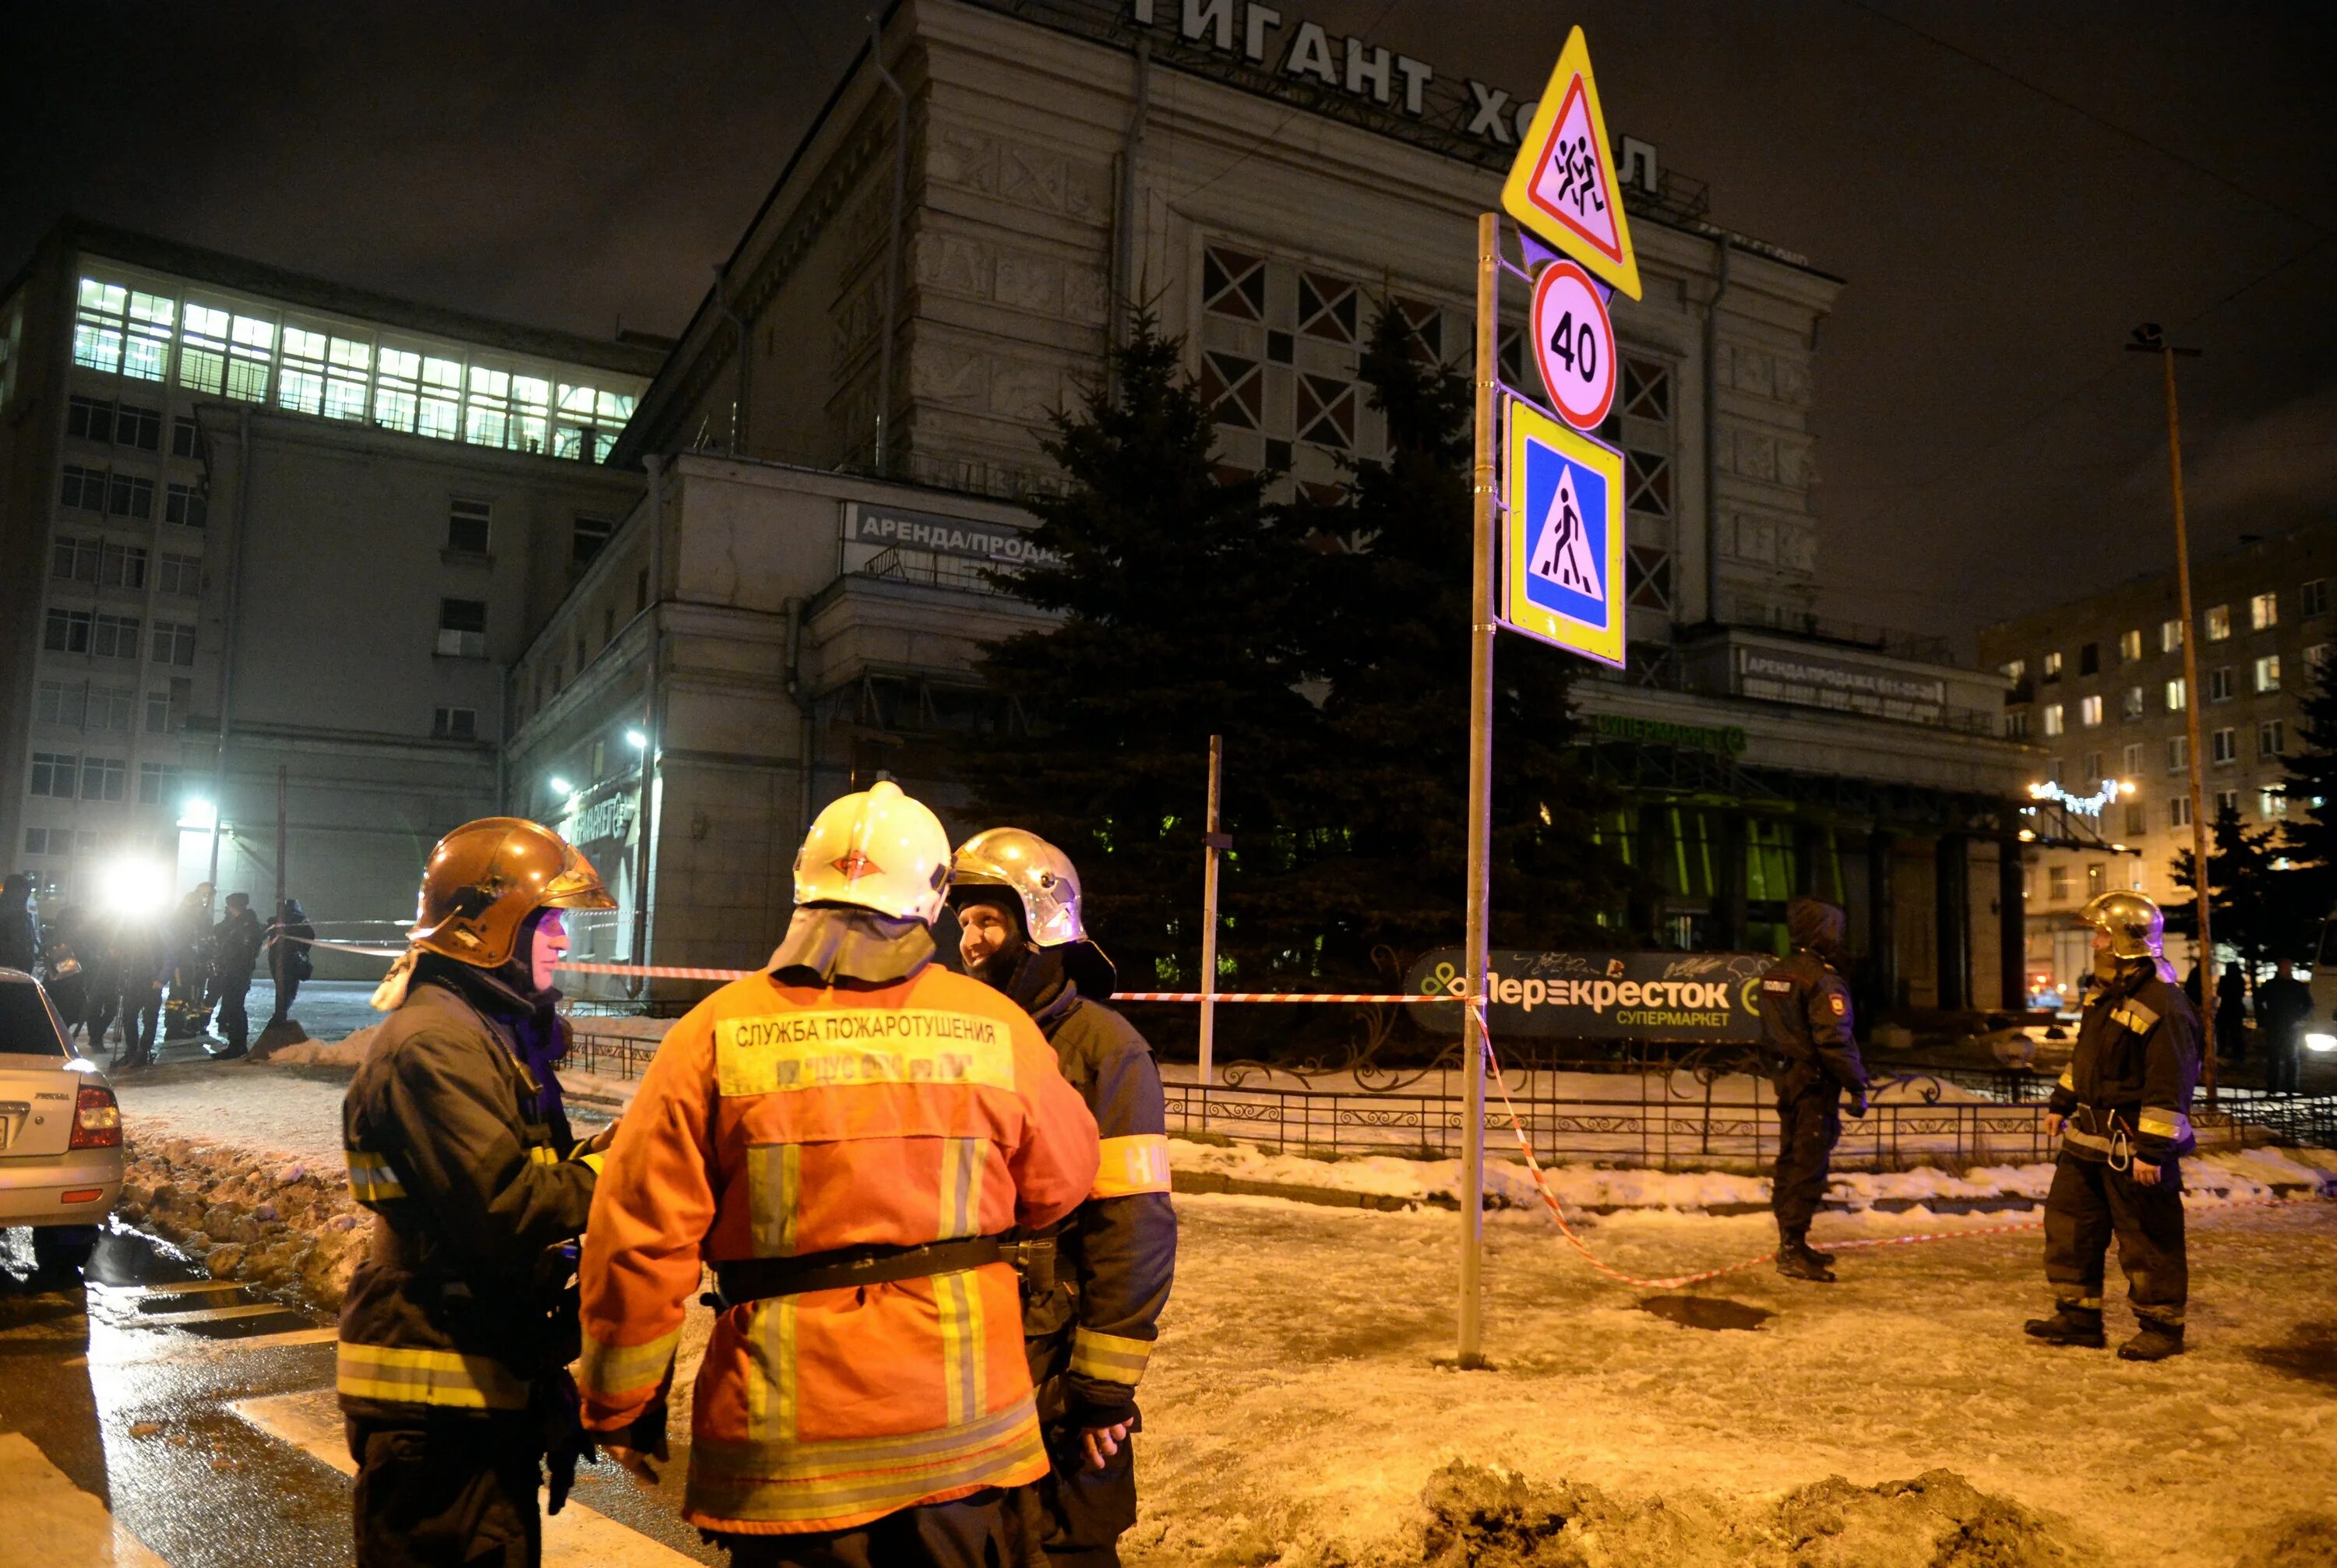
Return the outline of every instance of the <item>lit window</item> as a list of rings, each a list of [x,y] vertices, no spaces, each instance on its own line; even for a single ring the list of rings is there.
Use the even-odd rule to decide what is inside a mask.
[[[2279,820],[2285,818],[2285,796],[2278,787],[2264,788],[2259,791],[2259,816],[2265,820]]]
[[[2139,660],[2142,655],[2142,636],[2138,628],[2121,632],[2118,645],[2121,662],[2131,662]]]
[[[417,422],[420,356],[415,352],[386,348],[379,351],[373,419],[376,426],[406,433],[414,433]]]
[[[2025,660],[2014,659],[2000,666],[2000,671],[2008,681],[2016,686],[2026,678],[2027,664]]]
[[[2258,693],[2277,692],[2281,688],[2281,661],[2276,653],[2257,658],[2253,664],[2253,683],[2254,691]]]
[[[2326,612],[2328,597],[2326,579],[2314,579],[2303,583],[2300,590],[2300,613],[2307,618]]]
[[[2188,738],[2185,736],[2175,736],[2166,740],[2167,769],[2170,772],[2185,770],[2188,765]]]
[[[2209,672],[2206,695],[2210,704],[2230,701],[2234,694],[2232,670],[2227,667],[2215,669]]]
[[[2263,631],[2275,626],[2278,622],[2278,603],[2275,591],[2255,594],[2250,600],[2250,622],[2252,631]]]
[[[2145,689],[2139,685],[2127,688],[2122,695],[2121,705],[2122,720],[2136,720],[2145,717]]]
[[[2177,651],[2182,644],[2183,622],[2179,618],[2170,618],[2163,621],[2160,631],[2159,644],[2161,652],[2172,652]]]
[[[181,327],[178,360],[178,380],[182,387],[209,395],[218,396],[223,387],[231,318],[227,311],[189,302]]]
[[[2211,759],[2214,765],[2222,766],[2235,763],[2237,757],[2236,729],[2228,727],[2216,730],[2212,734]]]
[[[2284,721],[2279,720],[2264,720],[2259,724],[2259,757],[2268,759],[2279,758],[2284,754]]]
[[[2043,710],[2042,732],[2046,737],[2058,737],[2064,733],[2065,725],[2063,704],[2048,704]]]
[[[512,378],[512,404],[516,448],[529,454],[544,455],[550,447],[551,383],[542,378],[516,376]]]
[[[416,433],[435,438],[455,440],[459,433],[459,402],[463,367],[456,361],[425,356],[422,363],[420,407]]]
[[[2185,682],[2182,678],[2166,681],[2165,688],[2165,701],[2166,710],[2171,713],[2183,711],[2187,705],[2187,690]]]
[[[509,407],[510,373],[474,365],[469,369],[464,439],[468,443],[500,447],[506,446],[509,430]]]
[[[2097,727],[2103,721],[2104,707],[2103,699],[2098,695],[2088,695],[2080,699],[2080,723],[2087,728]]]
[[[232,319],[225,388],[225,396],[240,401],[259,402],[266,398],[270,362],[274,352],[276,330],[273,323],[240,316]]]
[[[121,368],[129,291],[123,287],[83,277],[80,281],[73,344],[73,363],[83,368],[108,373],[118,373]]]
[[[278,383],[278,407],[312,416],[321,413],[323,405],[324,363],[328,342],[326,335],[297,328],[287,328],[283,335],[283,358]]]
[[[2205,614],[2205,636],[2208,642],[2217,642],[2229,639],[2232,629],[2229,605],[2218,605],[2209,608]]]
[[[325,390],[324,411],[326,417],[343,420],[362,420],[366,414],[372,352],[370,344],[336,337],[330,339],[328,358],[328,378]]]
[[[126,377],[157,383],[164,381],[175,313],[174,300],[134,291],[130,294],[128,333],[124,345],[122,373]]]
[[[2058,681],[2061,676],[2063,665],[2062,654],[2058,651],[2047,652],[2043,657],[2041,674],[2045,681]]]
[[[2093,862],[2086,866],[2087,891],[2089,897],[2097,895],[2105,890],[2106,867],[2102,863]]]

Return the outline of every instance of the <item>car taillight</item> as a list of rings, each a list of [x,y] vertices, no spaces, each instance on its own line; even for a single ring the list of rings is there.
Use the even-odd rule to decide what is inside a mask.
[[[121,1116],[114,1091],[103,1085],[88,1085],[79,1089],[74,1121],[69,1144],[71,1149],[121,1147],[122,1141]]]

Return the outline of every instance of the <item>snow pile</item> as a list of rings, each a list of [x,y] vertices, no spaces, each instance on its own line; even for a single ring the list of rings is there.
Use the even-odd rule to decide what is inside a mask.
[[[348,1192],[344,1164],[337,1148],[327,1164],[253,1153],[214,1143],[141,1131],[129,1141],[122,1200],[116,1212],[122,1221],[157,1232],[202,1265],[214,1279],[244,1280],[264,1289],[292,1291],[326,1307],[337,1307],[369,1237],[369,1222]]]
[[[365,1061],[378,1031],[378,1024],[357,1030],[340,1041],[328,1043],[309,1039],[293,1043],[270,1053],[265,1059],[265,1065],[312,1065],[353,1071]],[[252,1064],[261,1064],[255,1058]]]

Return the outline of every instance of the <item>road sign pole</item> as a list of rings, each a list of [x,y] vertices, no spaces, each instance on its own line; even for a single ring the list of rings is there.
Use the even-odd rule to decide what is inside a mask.
[[[2189,783],[2194,844],[2204,1084],[2211,1109],[2217,1101],[2215,1022],[2216,976],[2211,930],[2211,833],[2205,809],[2199,684],[2182,475],[2175,367],[2176,350],[2171,347],[2162,349],[2180,611],[2182,616]]]
[[[1492,701],[1495,630],[1492,602],[1496,554],[1495,486],[1496,479],[1495,392],[1498,372],[1499,217],[1489,211],[1479,220],[1476,297],[1474,446],[1472,500],[1473,515],[1465,951],[1465,988],[1471,1010],[1481,1009],[1489,954]],[[1458,1363],[1462,1368],[1481,1367],[1481,1289],[1486,1055],[1472,1018],[1462,1018],[1465,1097],[1463,1167],[1460,1181],[1462,1229]]]

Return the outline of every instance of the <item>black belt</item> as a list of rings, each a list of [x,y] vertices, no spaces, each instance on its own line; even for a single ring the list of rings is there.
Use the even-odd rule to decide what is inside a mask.
[[[708,1302],[719,1309],[754,1300],[962,1271],[1001,1261],[1015,1262],[1022,1247],[996,1235],[944,1240],[918,1246],[874,1245],[830,1250],[791,1258],[758,1258],[716,1262],[717,1291]]]

